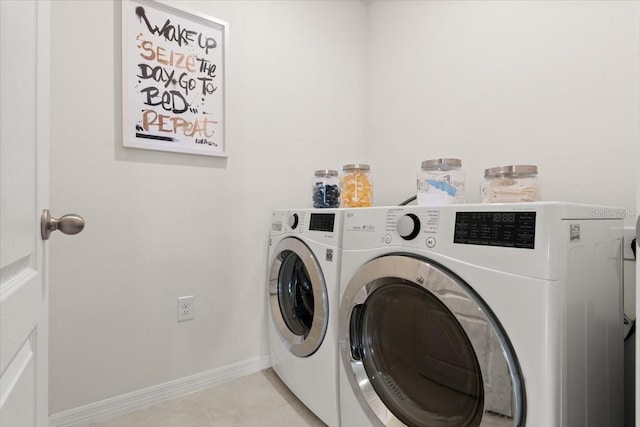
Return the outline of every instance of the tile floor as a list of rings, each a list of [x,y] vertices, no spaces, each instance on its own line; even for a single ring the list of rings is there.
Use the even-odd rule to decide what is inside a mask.
[[[94,427],[258,427],[325,427],[324,423],[305,407],[281,381],[271,368],[232,381],[179,398],[168,401],[102,422],[90,424]]]

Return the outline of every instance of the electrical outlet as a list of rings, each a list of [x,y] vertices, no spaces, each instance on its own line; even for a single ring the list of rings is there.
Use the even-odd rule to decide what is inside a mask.
[[[195,315],[195,308],[194,295],[188,296],[179,297],[177,301],[177,321],[179,322],[189,320],[193,320]]]

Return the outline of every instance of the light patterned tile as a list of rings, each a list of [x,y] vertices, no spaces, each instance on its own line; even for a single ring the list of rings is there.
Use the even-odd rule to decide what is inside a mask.
[[[277,393],[278,393],[288,402],[296,402],[298,399],[281,380],[273,369],[269,368],[269,369],[262,371],[262,373]]]
[[[212,427],[212,423],[209,417],[203,401],[197,393],[183,397],[166,401],[153,406],[99,423],[95,423],[93,427],[186,427]]]
[[[136,427],[147,426],[148,414],[147,409],[143,409],[124,415],[113,418],[105,421],[92,424],[93,427]]]
[[[276,408],[281,408],[288,403],[297,401],[295,397],[279,380],[272,371],[268,370],[243,377],[231,382],[199,392],[204,402],[215,427],[233,426],[255,415],[267,413]]]
[[[156,405],[92,425],[96,427],[255,427],[327,427],[310,410],[306,408],[282,382],[271,368],[184,397],[163,402]]]
[[[307,427],[326,427],[326,425],[319,419],[300,402],[290,402],[262,413],[249,413],[232,424],[220,423],[215,422],[213,426],[218,427],[230,426],[228,427],[253,427],[257,426],[264,427],[280,427],[284,426]]]
[[[293,409],[297,411],[308,424],[309,426],[320,427],[327,427],[327,425],[321,420],[305,406],[301,402],[297,402],[292,405]],[[303,406],[299,409],[296,409],[296,405]]]
[[[185,397],[164,402],[147,409],[149,416],[148,422],[155,426],[170,427],[211,427],[212,423],[209,417],[204,403],[199,395],[196,393]]]
[[[287,405],[277,414],[278,418],[278,425],[283,426],[298,426],[321,427],[326,427],[326,425],[312,412],[303,404],[298,400]]]

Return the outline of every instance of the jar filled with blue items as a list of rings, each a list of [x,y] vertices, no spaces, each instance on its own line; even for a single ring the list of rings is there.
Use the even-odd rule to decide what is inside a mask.
[[[434,206],[465,202],[465,175],[463,170],[461,169],[462,163],[460,159],[450,158],[441,158],[423,161],[417,179],[417,204],[424,206]]]
[[[314,208],[338,208],[340,205],[340,196],[338,172],[334,170],[323,169],[325,170],[318,170],[314,172],[314,178],[312,188],[312,199]]]

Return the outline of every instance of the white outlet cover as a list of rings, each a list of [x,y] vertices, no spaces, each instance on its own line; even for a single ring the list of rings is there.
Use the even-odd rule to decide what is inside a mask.
[[[195,308],[194,295],[188,296],[179,297],[177,301],[177,321],[179,322],[189,320],[193,320],[195,316]]]

